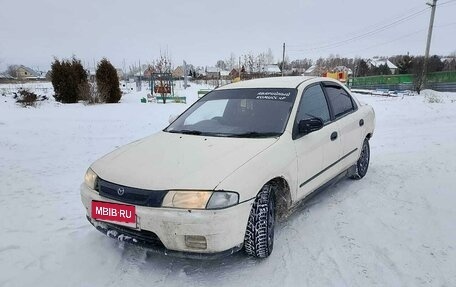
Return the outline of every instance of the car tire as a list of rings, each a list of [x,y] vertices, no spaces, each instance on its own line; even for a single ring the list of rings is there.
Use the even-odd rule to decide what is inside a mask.
[[[361,152],[360,157],[354,167],[354,174],[351,175],[350,178],[358,180],[363,178],[366,174],[369,166],[370,158],[370,148],[368,139],[366,138],[363,143],[363,144]]]
[[[244,251],[250,256],[261,258],[265,258],[272,254],[274,238],[274,231],[276,211],[275,194],[277,187],[272,184],[265,184],[257,196],[253,204],[248,221],[244,241]]]

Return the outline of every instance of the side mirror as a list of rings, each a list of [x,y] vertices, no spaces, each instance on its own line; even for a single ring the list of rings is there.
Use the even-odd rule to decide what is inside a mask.
[[[170,125],[172,123],[177,119],[178,115],[172,114],[171,116],[170,114],[168,121]]]
[[[319,118],[311,118],[309,119],[301,120],[298,125],[298,130],[299,134],[305,135],[321,129],[324,125],[323,121]]]

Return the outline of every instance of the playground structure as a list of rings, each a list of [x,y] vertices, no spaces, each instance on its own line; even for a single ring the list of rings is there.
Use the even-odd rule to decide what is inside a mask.
[[[326,72],[321,76],[338,80],[342,83],[344,84],[347,83],[348,79],[348,73],[346,72]]]
[[[151,96],[148,96],[148,101],[153,102],[159,102],[164,103],[168,102],[181,103],[186,103],[186,97],[179,97],[175,96],[174,89],[175,82],[174,84],[172,73],[152,73],[149,79],[149,83],[151,92]]]
[[[155,96],[165,97],[174,96],[174,88],[173,77],[171,73],[151,73],[150,80],[150,87],[151,93]]]

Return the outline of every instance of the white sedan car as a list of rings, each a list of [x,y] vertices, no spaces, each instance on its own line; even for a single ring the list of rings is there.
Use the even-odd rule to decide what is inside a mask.
[[[99,230],[113,238],[145,246],[170,254],[201,258],[230,254],[242,249],[251,257],[268,257],[273,248],[275,219],[288,211],[300,201],[331,183],[345,176],[356,179],[366,176],[370,157],[369,142],[374,130],[374,111],[370,106],[360,103],[340,82],[327,78],[295,77],[282,77],[245,81],[224,86],[207,94],[190,107],[162,131],[122,147],[96,161],[88,170],[81,188],[81,196],[89,221]]]

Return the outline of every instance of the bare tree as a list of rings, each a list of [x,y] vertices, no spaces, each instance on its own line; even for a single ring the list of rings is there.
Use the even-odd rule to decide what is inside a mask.
[[[218,60],[215,66],[216,67],[222,70],[226,70],[227,64],[226,65],[225,61],[221,60]]]
[[[159,92],[161,96],[164,104],[166,103],[166,97],[170,92],[172,87],[170,87],[169,88],[167,79],[163,76],[163,74],[172,72],[171,69],[172,65],[171,60],[168,54],[166,53],[161,53],[160,57],[154,62],[153,66],[156,73],[162,74],[158,79],[159,87],[157,88],[158,94]]]
[[[248,53],[250,54],[244,55],[244,66],[247,68],[248,72],[249,73],[250,73],[254,72],[255,64],[255,57],[252,53]]]
[[[264,53],[260,53],[256,58],[256,63],[255,63],[257,70],[258,73],[260,73],[262,72],[264,68],[267,63],[267,57]]]
[[[234,68],[235,68],[236,64],[237,63],[235,54],[232,51],[229,58],[225,61],[227,65],[227,68],[230,70]]]
[[[269,65],[274,63],[274,57],[271,49],[269,47],[268,50],[265,56],[266,58],[266,64],[268,64]]]

